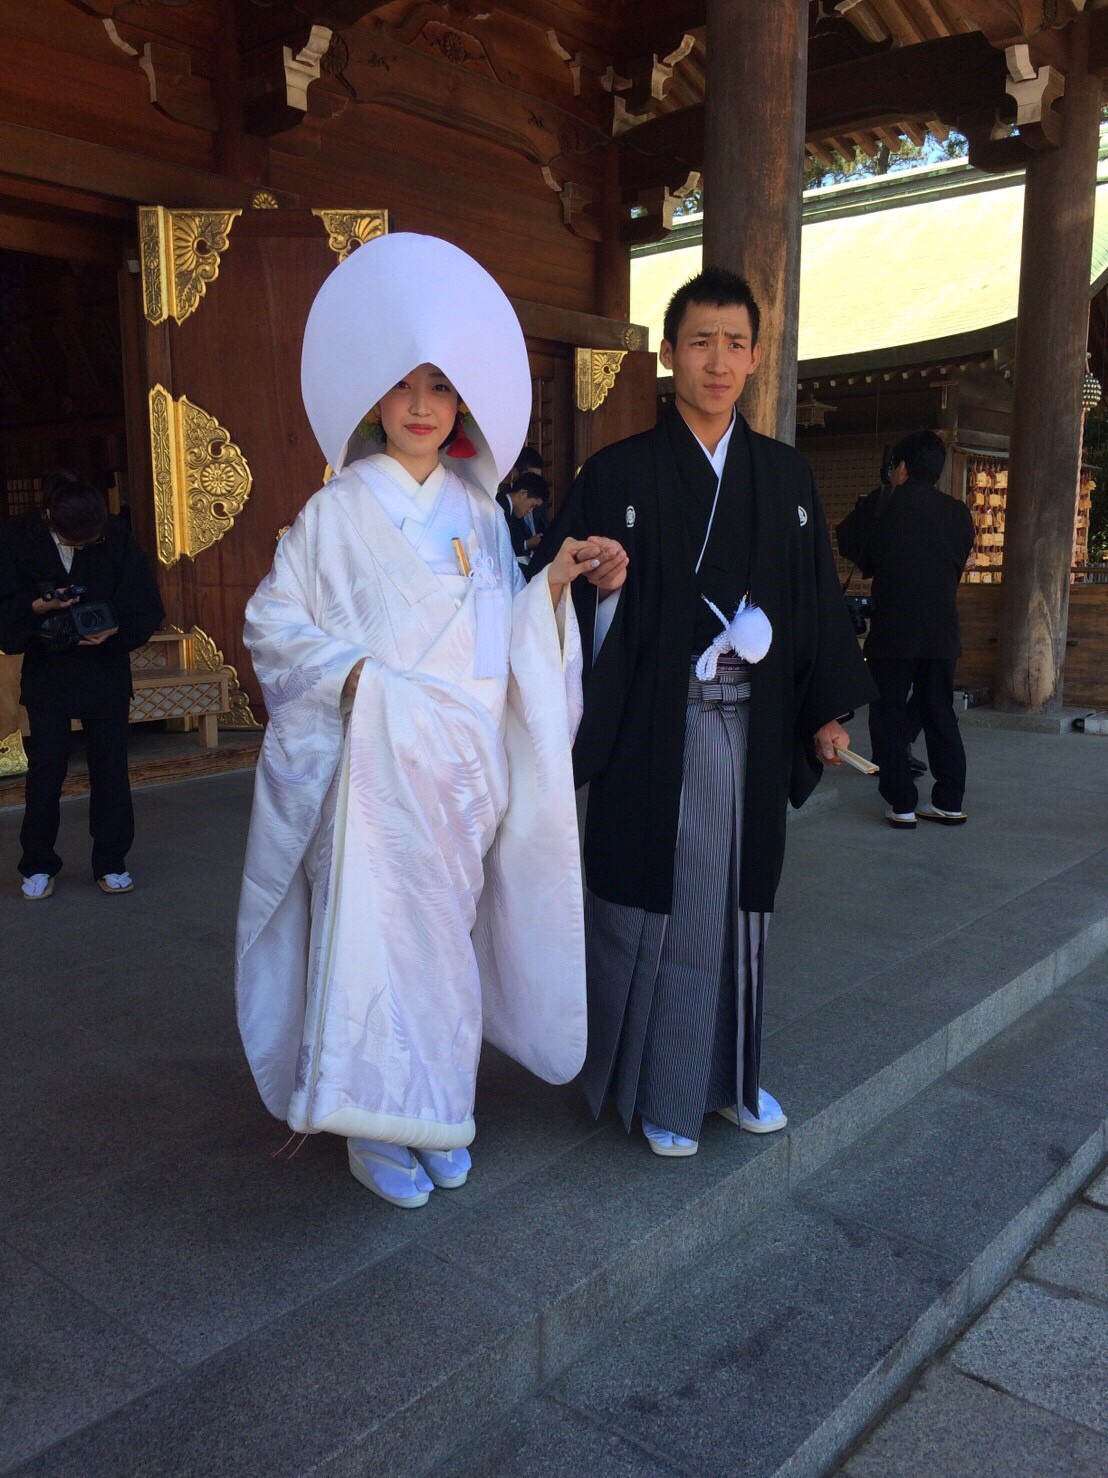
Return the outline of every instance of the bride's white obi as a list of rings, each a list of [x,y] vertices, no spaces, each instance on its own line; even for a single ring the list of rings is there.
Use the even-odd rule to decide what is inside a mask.
[[[247,606],[245,635],[270,713],[256,780],[238,923],[236,984],[239,1030],[266,1107],[301,1132],[323,1130],[439,1149],[466,1145],[472,1138],[475,1077],[482,1035],[549,1082],[565,1082],[580,1070],[586,1043],[585,973],[579,850],[570,750],[581,712],[581,653],[572,600],[553,610],[545,578],[525,586],[511,549],[505,519],[493,500],[444,469],[422,490],[388,458],[357,462],[313,497],[278,545],[274,566]],[[352,710],[344,716],[340,694],[349,669],[365,658]],[[472,573],[461,576],[451,540],[460,539]]]

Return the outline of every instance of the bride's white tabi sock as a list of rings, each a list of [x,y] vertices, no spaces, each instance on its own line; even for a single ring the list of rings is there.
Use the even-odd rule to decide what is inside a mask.
[[[426,1205],[434,1184],[410,1150],[406,1147],[380,1141],[350,1138],[347,1142],[349,1166],[354,1177],[369,1190],[391,1204],[404,1208],[414,1208]]]

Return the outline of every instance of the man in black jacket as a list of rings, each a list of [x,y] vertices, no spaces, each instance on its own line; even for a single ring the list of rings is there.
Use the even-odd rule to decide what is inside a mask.
[[[505,490],[498,491],[496,500],[505,514],[514,553],[521,560],[531,560],[533,551],[537,548],[548,525],[543,509],[549,491],[545,479],[533,472],[524,472]]]
[[[123,521],[109,516],[101,492],[73,473],[59,472],[47,479],[42,508],[0,523],[0,650],[23,654],[20,700],[27,709],[30,728],[25,812],[21,830],[23,895],[30,902],[50,896],[62,863],[54,848],[60,824],[60,796],[68,765],[72,719],[80,719],[84,731],[89,774],[93,876],[105,893],[130,892],[133,885],[125,861],[135,833],[127,764],[128,713],[132,692],[129,652],[149,639],[165,615],[150,566]],[[97,601],[108,603],[117,626],[84,635],[65,630],[72,610]]]
[[[837,538],[841,556],[856,562],[863,576],[872,577],[873,612],[864,652],[880,696],[868,709],[872,754],[880,769],[879,790],[888,805],[885,817],[897,829],[913,829],[918,816],[947,825],[964,824],[965,754],[953,705],[954,674],[960,649],[957,588],[975,539],[972,517],[966,505],[935,487],[945,461],[945,446],[935,433],[922,429],[904,438],[893,448],[892,490],[879,490],[864,497],[838,527]],[[910,695],[922,724],[933,785],[931,801],[920,804],[910,765],[911,720],[908,709]]]
[[[871,690],[835,576],[827,530],[810,469],[792,447],[751,432],[734,405],[760,358],[758,307],[746,281],[711,267],[676,292],[666,312],[661,358],[674,377],[675,404],[655,429],[604,449],[587,462],[535,559],[539,568],[567,535],[583,532],[619,540],[630,558],[623,590],[608,595],[602,568],[575,597],[586,661],[585,710],[573,752],[577,781],[590,784],[585,839],[589,1044],[582,1082],[594,1113],[611,1093],[627,1125],[637,1111],[652,1151],[667,1156],[694,1154],[703,1117],[714,1110],[754,1133],[781,1129],[786,1115],[760,1084],[763,944],[783,860],[787,803],[801,804],[847,738],[837,718],[868,700]],[[758,613],[734,620],[745,597]]]

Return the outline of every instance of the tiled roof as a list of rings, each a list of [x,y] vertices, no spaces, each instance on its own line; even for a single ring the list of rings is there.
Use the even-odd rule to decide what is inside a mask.
[[[901,364],[924,360],[941,341],[946,352],[1009,340],[1017,309],[1024,187],[1021,177],[984,177],[961,163],[841,189],[818,201],[809,195],[802,238],[799,356],[802,375],[877,354]],[[700,231],[695,223],[674,232],[671,242],[633,257],[631,272],[631,319],[649,326],[651,348],[658,348],[664,307],[674,289],[700,269]],[[1108,163],[1102,160],[1096,205],[1091,291],[1108,272]],[[926,191],[927,178],[938,184],[933,192]]]

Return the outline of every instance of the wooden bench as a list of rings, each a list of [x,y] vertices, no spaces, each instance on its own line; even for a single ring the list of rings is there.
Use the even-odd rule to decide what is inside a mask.
[[[209,670],[189,666],[191,638],[188,633],[156,632],[149,642],[131,652],[133,696],[129,713],[130,722],[197,718],[199,747],[212,749],[218,746],[218,716],[230,708],[229,677],[226,669]],[[25,736],[28,732],[26,713],[18,703],[20,656],[0,656],[0,743],[18,731]]]
[[[200,748],[215,748],[218,744],[218,715],[227,712],[230,704],[228,671],[190,668],[188,662],[190,639],[188,633],[156,632],[149,642],[131,652],[132,683],[134,691],[129,716],[132,723],[169,719],[197,718]]]

